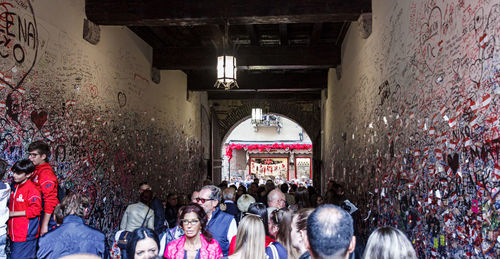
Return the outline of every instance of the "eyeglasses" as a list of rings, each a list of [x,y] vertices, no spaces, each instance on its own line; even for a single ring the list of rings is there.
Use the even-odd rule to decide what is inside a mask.
[[[28,156],[31,157],[36,157],[40,155],[37,153],[29,153]]]
[[[201,221],[197,219],[190,220],[184,219],[182,219],[180,220],[183,225],[195,225]]]
[[[216,200],[214,199],[208,199],[200,198],[196,198],[196,202],[203,204],[207,201]]]

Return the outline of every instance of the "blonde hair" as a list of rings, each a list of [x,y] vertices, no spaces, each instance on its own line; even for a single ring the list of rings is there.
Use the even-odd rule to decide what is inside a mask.
[[[266,259],[265,246],[265,233],[264,226],[263,222],[259,216],[251,214],[249,214],[242,219],[238,227],[236,239],[235,250],[233,255],[237,255],[239,258]]]
[[[255,198],[248,194],[243,194],[237,201],[237,205],[238,209],[242,212],[247,212],[249,207],[251,204],[256,202]]]
[[[377,228],[371,235],[370,235],[362,258],[379,259],[391,259],[395,258],[408,259],[416,259],[417,257],[415,251],[410,242],[406,236],[403,232],[395,228],[388,226]]]

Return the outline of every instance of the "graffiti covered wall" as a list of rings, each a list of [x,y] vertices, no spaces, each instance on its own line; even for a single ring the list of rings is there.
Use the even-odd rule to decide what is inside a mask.
[[[84,1],[45,1],[10,0],[0,2],[0,158],[12,165],[16,160],[27,157],[26,146],[34,140],[44,140],[52,146],[51,164],[57,174],[60,186],[65,190],[76,190],[89,194],[94,200],[90,224],[106,232],[117,226],[125,206],[136,199],[134,192],[139,182],[148,181],[159,197],[165,197],[168,192],[190,192],[206,176],[201,173],[206,171],[202,156],[203,152],[200,137],[200,103],[204,102],[200,93],[186,93],[186,75],[180,71],[161,71],[161,81],[158,85],[151,80],[152,49],[126,27],[101,27],[100,40],[95,46],[83,39]],[[190,175],[189,180],[185,178],[186,173]]]
[[[357,23],[353,23],[343,45],[342,77],[339,81],[334,70],[330,70],[328,96],[325,102],[325,146],[323,183],[330,178],[345,183],[351,197],[360,206],[363,219],[360,226],[367,236],[376,226],[394,225],[407,233],[420,257],[462,258],[467,257],[496,257],[500,252],[500,195],[499,124],[500,104],[500,2],[496,0],[404,0],[373,0],[373,33],[364,41],[360,36]]]

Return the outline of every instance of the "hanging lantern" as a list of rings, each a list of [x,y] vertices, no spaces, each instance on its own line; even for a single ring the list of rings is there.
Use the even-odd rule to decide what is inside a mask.
[[[217,80],[215,84],[215,88],[221,88],[223,87],[226,91],[234,87],[239,87],[236,80],[237,69],[236,60],[235,56],[228,56],[224,55],[217,58]]]
[[[239,87],[236,80],[237,69],[236,58],[232,55],[228,55],[227,48],[229,44],[229,38],[228,34],[229,30],[229,23],[226,19],[225,28],[225,32],[223,37],[223,41],[222,56],[218,56],[217,61],[217,80],[214,87],[218,88],[222,88],[222,86],[225,90],[229,90],[234,87],[240,88]]]

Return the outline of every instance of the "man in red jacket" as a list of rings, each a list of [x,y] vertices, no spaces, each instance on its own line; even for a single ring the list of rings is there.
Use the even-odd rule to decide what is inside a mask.
[[[48,162],[51,153],[48,144],[42,141],[35,141],[29,145],[28,149],[29,155],[29,160],[32,161],[36,168],[31,180],[36,186],[40,188],[42,195],[42,202],[43,206],[42,221],[40,231],[40,235],[43,235],[48,232],[49,228],[54,228],[56,225],[51,216],[55,207],[59,202],[57,195],[57,178]]]
[[[15,163],[12,168],[14,183],[10,197],[9,206],[9,217],[8,226],[10,239],[12,240],[11,251],[11,258],[35,258],[36,254],[36,243],[38,238],[40,217],[42,206],[41,195],[40,191],[30,179],[35,169],[34,165],[30,160],[24,159]]]

